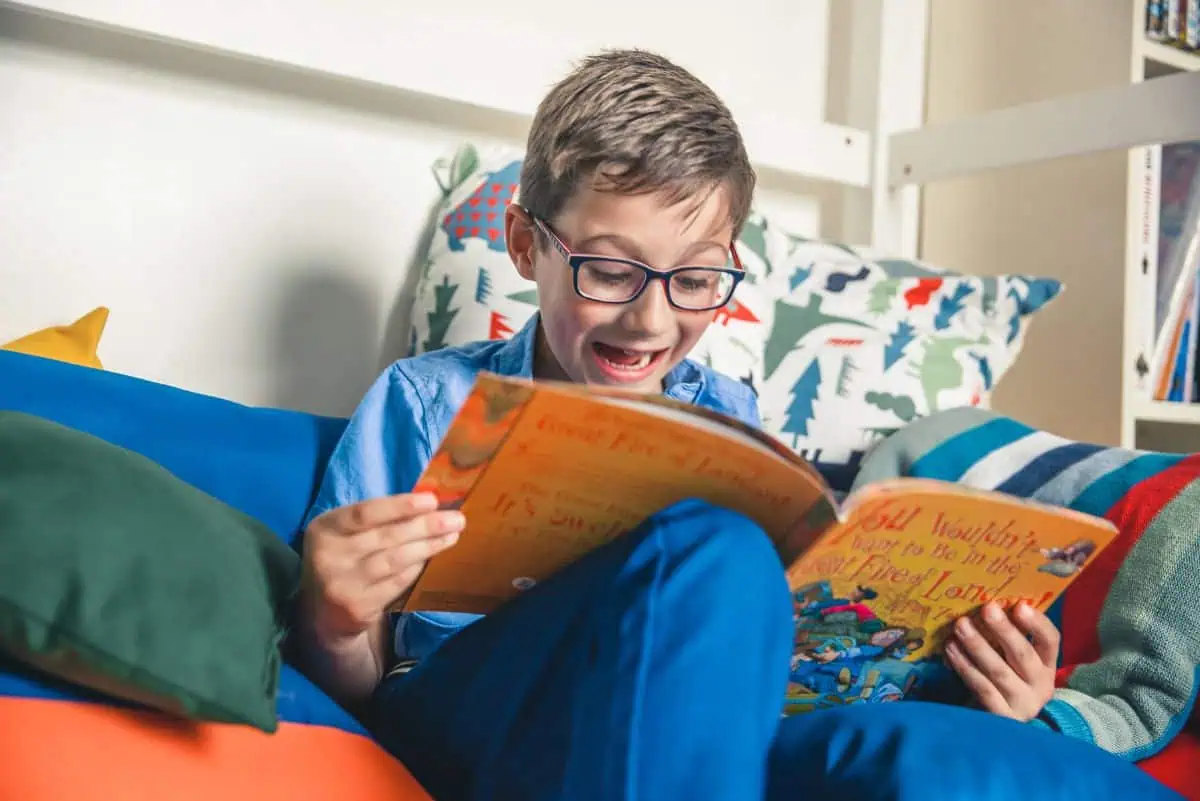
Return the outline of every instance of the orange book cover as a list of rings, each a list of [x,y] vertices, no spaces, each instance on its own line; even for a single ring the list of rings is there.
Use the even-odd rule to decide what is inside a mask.
[[[754,518],[773,540],[796,594],[797,658],[826,665],[835,646],[901,637],[905,659],[917,660],[937,651],[947,623],[991,599],[1007,604],[1023,598],[1044,611],[1116,532],[1109,522],[1067,510],[940,482],[901,478],[867,487],[839,505],[832,490],[805,460],[771,436],[715,412],[658,397],[634,396],[614,390],[481,374],[414,490],[435,492],[443,508],[461,508],[468,521],[457,545],[432,559],[399,609],[487,613],[674,502],[696,496]]]

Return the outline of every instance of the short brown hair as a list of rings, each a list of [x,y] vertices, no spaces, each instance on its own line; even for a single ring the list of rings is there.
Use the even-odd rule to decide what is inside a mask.
[[[537,109],[530,131],[520,181],[520,203],[534,215],[549,221],[555,218],[586,179],[597,190],[628,194],[664,192],[670,204],[701,198],[722,187],[729,193],[729,215],[737,236],[749,213],[756,180],[737,126],[728,108],[708,86],[683,68],[652,52],[634,49],[605,51],[587,58],[550,90]]]

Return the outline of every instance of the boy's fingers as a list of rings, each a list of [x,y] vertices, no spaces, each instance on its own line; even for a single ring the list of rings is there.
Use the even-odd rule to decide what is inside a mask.
[[[1005,698],[1011,700],[1019,692],[1025,683],[1006,662],[1003,657],[969,618],[959,618],[955,626],[955,637],[958,644],[973,664]]]
[[[1022,631],[1032,638],[1032,646],[1044,666],[1057,666],[1060,646],[1060,634],[1053,622],[1043,613],[1026,604],[1021,603],[1014,612],[1014,619]]]
[[[415,567],[419,568],[433,556],[453,546],[458,540],[458,532],[426,537],[379,550],[363,559],[360,568],[365,584],[370,585],[386,581]]]
[[[460,533],[466,526],[465,516],[459,511],[449,510],[422,514],[405,521],[384,526],[376,530],[378,534],[376,548],[389,549],[413,541],[455,533]]]
[[[340,534],[359,533],[434,511],[437,507],[437,497],[429,493],[384,496],[333,509],[321,515],[314,521],[314,525],[331,532]]]
[[[965,685],[984,708],[996,714],[1007,714],[1008,704],[1004,696],[980,669],[975,664],[955,639],[951,638],[946,641],[945,654],[950,666],[960,677]]]
[[[365,604],[369,604],[371,608],[384,611],[403,595],[410,590],[420,573],[422,565],[412,565],[407,568],[394,573],[382,580],[374,582],[363,590],[363,600]]]
[[[987,604],[981,612],[982,625],[989,629],[995,642],[1004,653],[1008,666],[1028,682],[1035,679],[1043,665],[1039,655],[1022,631],[1013,624],[1006,613],[996,604]]]

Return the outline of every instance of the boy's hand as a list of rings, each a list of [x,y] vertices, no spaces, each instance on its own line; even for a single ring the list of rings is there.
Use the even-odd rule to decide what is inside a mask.
[[[313,519],[305,534],[303,575],[301,593],[303,613],[314,637],[327,648],[362,637],[382,620],[391,605],[410,590],[429,558],[455,544],[464,525],[463,513],[456,511],[437,511],[437,499],[431,494],[407,494],[378,498],[331,510]]]
[[[1013,608],[1010,615],[994,603],[986,604],[975,621],[966,615],[956,621],[953,634],[946,642],[946,660],[972,692],[982,707],[991,712],[1025,722],[1037,716],[1053,694],[1060,638],[1058,630],[1045,615],[1022,602]]]

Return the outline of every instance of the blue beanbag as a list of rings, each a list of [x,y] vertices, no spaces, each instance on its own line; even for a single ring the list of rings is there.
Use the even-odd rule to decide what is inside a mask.
[[[330,455],[347,421],[290,411],[250,407],[124,375],[13,352],[0,351],[0,408],[36,415],[93,435],[154,460],[181,479],[256,518],[289,543],[294,541]]]
[[[1092,745],[1037,725],[1025,724],[973,709],[914,701],[880,704],[858,704],[790,717],[782,722],[771,756],[767,801],[798,801],[827,798],[842,801],[1127,801],[1181,801],[1181,797],[1135,766]]]

